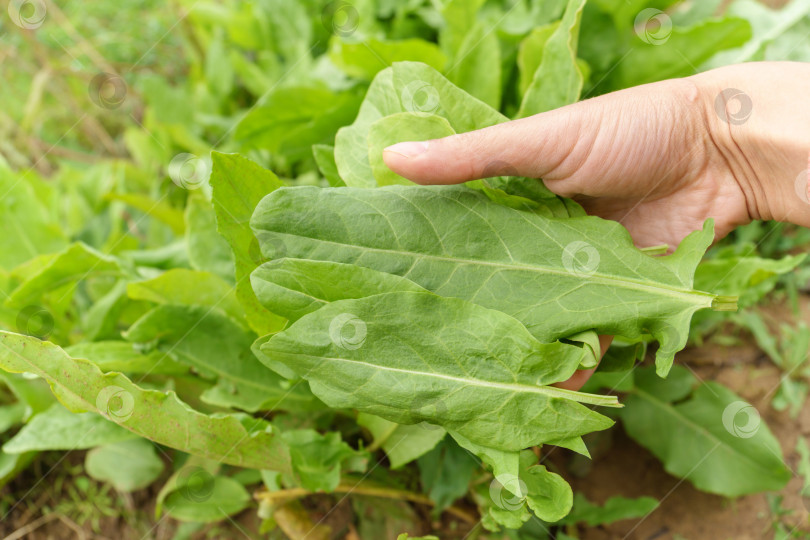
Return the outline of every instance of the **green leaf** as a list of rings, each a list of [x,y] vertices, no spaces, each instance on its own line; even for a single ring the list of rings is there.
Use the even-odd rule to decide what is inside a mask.
[[[350,498],[354,515],[358,517],[357,530],[358,538],[380,539],[397,538],[399,533],[404,530],[411,531],[418,530],[420,518],[415,507],[406,501],[376,497],[357,495]]]
[[[635,343],[624,343],[614,340],[605,354],[599,364],[598,371],[605,373],[626,372],[634,367],[636,361],[640,361],[644,359],[646,354],[646,343],[642,341]]]
[[[508,120],[502,114],[457,87],[432,68],[424,64],[412,62],[398,62],[378,74],[369,88],[356,119],[352,125],[339,129],[335,144],[335,160],[341,177],[347,185],[355,187],[373,187],[375,183],[369,159],[369,134],[372,124],[389,115],[405,112],[434,114],[446,118],[456,133],[461,133],[490,126]]]
[[[182,210],[172,206],[164,199],[156,200],[146,195],[131,193],[112,193],[105,196],[106,199],[122,202],[167,225],[175,234],[180,235],[184,234],[185,230],[185,221]]]
[[[235,138],[249,148],[265,148],[271,152],[284,154],[288,159],[295,160],[308,156],[313,144],[327,144],[331,143],[338,129],[351,121],[360,106],[361,97],[355,92],[336,93],[326,88],[298,87],[281,87],[272,92],[263,104],[250,110],[236,127]]]
[[[84,313],[82,319],[82,324],[85,334],[84,339],[92,341],[101,339],[118,337],[120,330],[118,326],[119,320],[128,303],[126,292],[126,279],[120,279],[104,294],[97,299]]]
[[[719,51],[740,46],[751,38],[751,25],[744,19],[733,17],[704,21],[688,28],[675,27],[664,43],[648,43],[639,38],[634,39],[630,52],[618,66],[616,72],[617,87],[624,88],[666,79],[692,75],[697,71],[695,67],[706,61]]]
[[[406,425],[398,424],[370,414],[360,413],[357,419],[358,424],[365,428],[372,434],[373,442],[367,449],[373,451],[380,447],[384,450],[390,462],[392,469],[397,469],[414,460],[433,449],[444,437],[446,433],[443,429],[428,424]]]
[[[523,96],[518,117],[525,117],[554,109],[576,102],[579,98],[583,83],[583,76],[577,64],[576,51],[582,14],[586,0],[569,0],[562,20],[542,47],[542,59],[534,74],[532,81]]]
[[[97,412],[138,435],[169,447],[237,466],[285,471],[290,471],[289,452],[270,425],[251,419],[243,424],[240,418],[232,415],[205,415],[193,410],[178,400],[175,393],[141,389],[124,376],[117,373],[104,374],[91,362],[70,357],[59,347],[33,338],[0,331],[0,369],[16,373],[32,373],[46,379],[59,399],[73,410]]]
[[[298,378],[294,371],[293,371],[283,364],[266,355],[260,348],[276,334],[269,334],[255,340],[251,346],[251,350],[256,358],[260,360],[265,365],[283,377],[291,381],[298,379],[295,384],[299,383],[308,384],[299,378]]]
[[[233,256],[228,244],[217,232],[216,216],[212,206],[200,193],[190,196],[187,204],[185,218],[187,226],[186,231],[189,259],[192,267],[197,270],[210,272],[226,280],[233,281],[234,267]]]
[[[494,202],[515,209],[529,211],[551,218],[581,217],[587,215],[582,207],[572,200],[556,196],[546,188],[542,180],[522,177],[508,176],[497,176],[465,183],[467,187],[480,190]]]
[[[792,17],[792,21],[780,21],[780,27],[774,33],[779,35],[768,44],[764,52],[764,59],[770,61],[790,61],[807,62],[810,58],[810,54],[801,44],[810,30],[810,19],[807,15],[810,4],[805,0],[793,2],[778,11],[782,11],[785,17]],[[757,17],[747,17],[750,22]],[[785,27],[791,23],[791,27]]]
[[[457,433],[451,433],[451,435],[458,445],[475,455],[490,468],[495,477],[504,477],[509,476],[518,478],[520,470],[520,451],[514,451],[505,452],[496,448],[489,447],[474,443],[465,437]],[[512,494],[520,498],[526,494],[520,491],[520,485],[508,484],[505,489],[514,490]]]
[[[780,381],[779,388],[771,401],[771,405],[775,410],[780,411],[789,410],[790,417],[795,419],[801,411],[808,394],[808,384],[803,381],[797,381],[787,377]]]
[[[479,465],[477,461],[470,453],[450,439],[445,439],[429,452],[418,459],[418,463],[422,487],[436,504],[436,514],[450,506],[458,499],[464,496],[468,490],[473,474]]]
[[[184,488],[170,493],[164,500],[164,505],[168,515],[178,520],[183,521],[206,523],[216,522],[239,513],[250,505],[251,497],[247,490],[237,481],[225,476],[212,476],[204,478],[199,485],[191,484]]]
[[[12,394],[17,397],[18,401],[24,403],[26,407],[25,420],[27,420],[51,407],[56,402],[47,383],[39,377],[33,378],[26,374],[14,373],[8,373],[0,370],[0,381],[11,390]]]
[[[155,500],[155,519],[159,519],[163,512],[166,498],[171,494],[179,491],[183,497],[192,501],[201,501],[206,499],[210,494],[213,488],[214,478],[222,467],[220,462],[193,455],[189,455],[182,464],[167,480],[158,493]],[[266,471],[266,473],[280,476],[279,472]]]
[[[73,358],[80,358],[88,360],[97,366],[104,372],[110,372],[114,371],[135,374],[172,375],[182,375],[188,373],[188,367],[177,362],[168,355],[154,350],[145,354],[135,349],[132,344],[124,341],[101,341],[99,342],[81,342],[65,348],[65,352]]]
[[[159,457],[153,444],[145,439],[137,438],[120,442],[108,444],[93,449],[85,456],[85,470],[89,476],[100,481],[108,482],[119,491],[130,492],[147,487],[160,476],[164,468],[163,462]]]
[[[673,475],[687,479],[701,490],[732,497],[761,491],[782,489],[791,476],[784,464],[779,444],[754,408],[730,390],[715,382],[706,382],[699,386],[688,400],[677,402],[684,397],[682,392],[665,394],[660,392],[662,386],[649,369],[639,368],[636,372],[635,388],[632,395],[627,398],[621,417],[628,435],[661,459],[666,470]]]
[[[3,161],[0,165],[0,228],[3,232],[3,248],[0,252],[0,269],[9,270],[39,255],[57,252],[66,246],[67,240],[60,226],[45,206],[38,199],[33,186],[33,182],[26,178],[27,174],[20,175],[11,171]]]
[[[608,498],[606,502],[601,506],[591,503],[580,493],[575,493],[573,501],[573,508],[570,514],[557,523],[562,524],[571,524],[584,523],[591,527],[596,527],[613,523],[621,520],[642,518],[654,511],[659,506],[659,501],[651,497],[626,498],[617,496]]]
[[[724,295],[734,295],[739,297],[738,303],[740,307],[752,306],[773,289],[779,276],[792,271],[806,259],[806,254],[789,255],[778,260],[762,258],[755,255],[752,246],[742,246],[722,250],[714,257],[701,262],[698,266],[695,275],[695,282],[697,287]]]
[[[216,275],[209,272],[190,270],[178,268],[170,270],[151,280],[132,282],[127,285],[127,295],[134,300],[141,300],[161,304],[193,305],[219,309],[225,312],[236,321],[242,321],[244,317],[244,311],[239,302],[232,286]]]
[[[223,313],[209,308],[187,306],[163,305],[154,309],[135,322],[125,334],[127,341],[140,344],[156,343],[161,350],[179,362],[191,366],[204,377],[217,379],[218,384],[202,394],[201,399],[207,403],[225,407],[235,407],[250,412],[261,410],[294,409],[312,402],[312,398],[303,384],[290,388],[285,380],[261,364],[250,350],[255,336]]]
[[[284,67],[290,70],[297,66],[302,70],[309,67],[305,61],[301,67],[300,65],[302,58],[309,59],[312,37],[313,25],[307,14],[306,4],[281,0],[267,0],[261,4],[268,14],[267,19],[268,26],[265,30],[271,44],[269,48],[276,54],[281,56],[284,61]]]
[[[13,291],[10,297],[6,299],[5,304],[9,307],[23,308],[39,300],[43,294],[67,285],[90,278],[101,277],[120,277],[123,272],[117,260],[113,257],[105,255],[82,243],[77,243],[70,246],[49,260],[47,264]]]
[[[319,144],[313,145],[313,155],[319,170],[332,187],[340,187],[345,185],[338,172],[334,152],[334,146]]]
[[[810,11],[810,0],[795,0],[778,9],[773,9],[752,0],[737,0],[729,5],[726,14],[731,16],[740,17],[748,21],[752,28],[752,38],[744,43],[741,47],[715,55],[705,66],[709,68],[758,60],[777,60],[781,61],[794,60],[807,60],[806,52],[797,46],[797,38],[802,38],[807,34],[806,25]]]
[[[500,43],[493,28],[479,21],[469,29],[450,65],[447,76],[450,81],[476,98],[496,109],[500,107],[501,97],[501,56]]]
[[[15,478],[31,464],[34,459],[38,454],[37,452],[31,452],[20,454],[11,454],[0,452],[0,487],[2,487]]]
[[[314,394],[333,408],[353,408],[399,423],[413,424],[424,420],[459,433],[477,443],[513,451],[551,439],[574,436],[609,427],[613,422],[583,406],[579,402],[616,406],[615,399],[558,389],[546,385],[569,378],[588,350],[558,342],[550,344],[537,342],[516,319],[458,299],[442,298],[428,293],[386,293],[361,299],[336,301],[302,318],[262,346],[262,351],[309,381]]]
[[[799,457],[799,462],[796,470],[803,480],[803,486],[801,492],[802,497],[806,497],[810,496],[810,447],[808,447],[807,440],[802,436],[798,436],[795,449]]]
[[[286,431],[283,435],[283,439],[289,446],[294,478],[297,484],[310,491],[332,492],[340,482],[342,462],[356,457],[358,453],[353,450],[349,445],[342,441],[339,433],[331,432],[323,435],[313,430]]]
[[[565,480],[557,474],[547,470],[545,466],[537,464],[527,467],[522,472],[520,478],[526,485],[528,493],[526,500],[527,505],[537,517],[547,522],[557,521],[567,515],[571,509],[573,498],[571,488]]]
[[[486,0],[450,0],[441,6],[441,13],[443,20],[443,25],[439,37],[439,41],[443,49],[454,57],[461,47],[465,40],[470,28],[476,24],[478,13]]]
[[[38,450],[74,450],[90,448],[100,445],[136,438],[132,433],[97,414],[88,412],[78,414],[71,412],[61,405],[55,403],[47,410],[37,415],[21,428],[18,433],[2,446],[5,453],[21,453]]]
[[[395,114],[379,119],[370,126],[368,137],[369,148],[368,153],[373,175],[379,186],[398,184],[413,185],[412,182],[392,172],[385,164],[383,160],[383,149],[398,142],[409,141],[417,141],[434,139],[456,134],[448,122],[444,117],[430,114],[405,112]]]
[[[274,316],[260,305],[250,286],[249,275],[262,262],[257,242],[249,226],[250,218],[258,202],[267,194],[280,187],[281,183],[273,173],[238,155],[212,152],[213,166],[210,181],[213,191],[213,202],[217,218],[217,230],[229,243],[234,254],[235,264],[236,296],[245,310],[250,327],[261,336],[277,330],[283,326],[283,321],[280,317]]]
[[[189,125],[193,123],[194,110],[192,101],[188,99],[185,88],[173,85],[167,80],[155,75],[143,78],[139,89],[149,107],[150,111],[161,123],[170,124],[185,124]]]
[[[665,10],[679,1],[677,0],[593,0],[592,3],[605,12],[610,14],[614,21],[615,26],[623,31],[632,30],[634,25],[635,18],[640,11],[649,5],[657,9]],[[710,3],[714,0],[706,0]]]
[[[589,330],[636,339],[649,332],[661,343],[656,356],[660,374],[666,374],[676,352],[685,345],[693,312],[712,306],[714,295],[692,290],[692,276],[698,261],[713,238],[711,223],[685,239],[673,255],[653,258],[635,248],[628,232],[620,224],[593,217],[554,219],[498,205],[481,194],[460,186],[411,187],[393,186],[371,190],[349,188],[325,189],[305,187],[280,189],[261,201],[251,222],[265,254],[281,250],[289,257],[349,263],[404,277],[440,295],[463,298],[517,317],[538,340],[548,342]]]
[[[415,38],[393,41],[385,41],[374,39],[368,39],[361,42],[347,42],[337,38],[333,38],[330,43],[328,55],[333,62],[350,76],[370,80],[380,71],[388,67],[395,62],[406,61],[414,61],[426,64],[437,70],[442,70],[447,62],[447,58],[437,45],[424,40]]]
[[[186,268],[190,266],[188,256],[186,242],[179,240],[166,245],[152,249],[130,250],[121,253],[137,265],[161,269],[168,269],[176,267]]]
[[[252,286],[260,302],[268,309],[294,321],[330,302],[346,299],[354,299],[388,292],[403,291],[424,291],[426,290],[407,279],[390,274],[352,265],[322,261],[284,258],[265,263],[254,271],[251,277]]]
[[[519,72],[519,83],[518,90],[520,96],[524,96],[534,80],[535,74],[542,63],[545,46],[549,39],[554,33],[559,26],[559,23],[553,23],[538,27],[533,29],[530,34],[521,41],[518,52],[517,61]]]
[[[570,486],[558,475],[547,470],[545,466],[537,464],[537,458],[531,450],[520,451],[520,467],[519,476],[508,474],[498,476],[487,486],[479,486],[476,494],[483,511],[482,523],[488,530],[497,530],[499,525],[514,529],[518,528],[531,517],[530,510],[543,521],[556,521],[563,517],[570,511],[573,498]],[[515,495],[518,491],[522,495]]]
[[[16,403],[0,406],[0,434],[4,433],[13,427],[21,423],[25,420],[27,411],[27,405],[22,402],[16,402]]]
[[[208,86],[215,94],[223,98],[231,92],[233,88],[234,71],[227,55],[225,41],[225,33],[223,27],[216,27],[205,51],[205,63],[204,67],[205,75],[205,79]]]
[[[471,95],[495,108],[500,106],[502,82],[501,45],[497,35],[496,25],[478,18],[479,11],[484,3],[484,0],[451,0],[440,7],[444,24],[440,31],[439,41],[442,48],[450,58],[447,71],[448,79]]]

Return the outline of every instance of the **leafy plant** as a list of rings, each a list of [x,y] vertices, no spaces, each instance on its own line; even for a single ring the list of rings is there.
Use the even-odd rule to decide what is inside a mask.
[[[622,422],[628,434],[653,452],[663,463],[666,470],[678,476],[687,478],[700,489],[728,496],[737,496],[766,489],[775,490],[783,488],[791,476],[783,461],[781,450],[778,443],[753,406],[743,401],[728,389],[711,381],[703,382],[693,390],[696,380],[686,368],[678,367],[666,382],[656,378],[649,369],[640,368],[635,371],[634,388],[621,413]]]
[[[743,402],[717,383],[698,384],[672,361],[690,338],[701,340],[730,320],[750,328],[776,363],[791,373],[773,403],[796,410],[806,394],[801,355],[807,332],[801,327],[776,342],[745,313],[729,315],[734,295],[748,309],[774,290],[798,300],[807,278],[803,233],[755,223],[703,257],[713,237],[710,222],[670,255],[636,249],[622,226],[589,216],[575,202],[554,196],[536,179],[499,176],[457,187],[418,188],[384,167],[382,148],[403,140],[422,140],[474,130],[559,107],[586,97],[733,61],[779,56],[809,60],[797,40],[806,34],[808,4],[800,0],[779,13],[742,0],[717,17],[718,3],[503,0],[198,1],[177,0],[165,5],[149,2],[150,24],[132,24],[143,3],[52,5],[41,30],[3,26],[9,82],[0,91],[7,106],[0,116],[0,227],[3,231],[0,272],[0,486],[13,481],[48,451],[86,450],[84,461],[68,468],[63,500],[53,509],[98,531],[100,519],[123,511],[115,496],[159,484],[155,514],[186,522],[176,534],[228,535],[209,526],[258,505],[263,534],[277,528],[290,538],[326,538],[336,533],[311,515],[312,501],[330,502],[328,493],[351,497],[352,524],[361,537],[431,538],[430,513],[473,535],[505,527],[508,539],[573,538],[579,528],[647,515],[655,500],[613,497],[598,506],[568,487],[565,470],[544,457],[553,445],[590,455],[582,436],[621,421],[632,437],[658,455],[667,469],[705,490],[730,496],[781,487],[787,477],[778,446],[763,422],[751,438],[734,435],[751,417],[737,410],[726,426],[726,410]],[[555,386],[579,370],[597,365],[600,333],[618,336],[586,390],[574,393]],[[659,43],[635,19],[644,8],[665,9],[672,31]],[[650,367],[631,370],[651,345],[662,381]],[[682,445],[686,439],[708,453],[697,457]],[[494,162],[487,173],[508,174],[508,164]],[[5,498],[3,512],[16,510],[19,501]]]

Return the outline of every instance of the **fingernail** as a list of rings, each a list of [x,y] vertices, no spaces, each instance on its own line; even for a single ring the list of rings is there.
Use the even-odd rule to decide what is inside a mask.
[[[404,142],[395,144],[384,149],[384,152],[392,152],[409,159],[414,158],[425,152],[428,149],[429,141],[420,141],[418,142]]]

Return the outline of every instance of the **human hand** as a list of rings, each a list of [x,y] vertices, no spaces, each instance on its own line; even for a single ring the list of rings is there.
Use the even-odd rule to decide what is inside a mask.
[[[493,162],[506,163],[517,175],[544,179],[550,191],[579,201],[588,213],[623,223],[639,247],[667,244],[673,250],[688,233],[701,228],[706,218],[714,217],[717,239],[753,219],[776,219],[810,226],[810,206],[796,194],[796,180],[801,171],[807,171],[810,146],[810,108],[805,92],[810,85],[810,64],[765,62],[730,66],[683,79],[668,80],[619,91],[545,113],[480,130],[431,141],[398,144],[384,150],[385,162],[393,171],[420,184],[451,184],[481,178],[484,170],[491,172]]]
[[[725,67],[687,78],[664,81],[619,91],[545,113],[472,132],[426,142],[401,143],[385,149],[384,160],[393,171],[420,184],[452,184],[483,177],[484,172],[493,173],[492,163],[506,163],[511,174],[543,179],[550,191],[577,200],[588,213],[623,223],[639,248],[666,244],[673,250],[688,233],[701,228],[706,218],[714,217],[716,240],[754,219],[772,219],[810,226],[810,206],[807,202],[808,152],[810,148],[810,106],[805,96],[810,83],[810,64],[765,62]],[[579,388],[591,373],[582,370],[564,386]],[[603,354],[610,340],[603,338]]]

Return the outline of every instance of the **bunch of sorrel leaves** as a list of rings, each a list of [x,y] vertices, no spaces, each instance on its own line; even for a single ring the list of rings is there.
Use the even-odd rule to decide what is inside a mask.
[[[622,225],[586,215],[576,203],[552,195],[538,180],[510,177],[489,178],[469,186],[410,187],[386,168],[381,157],[384,146],[413,137],[438,137],[494,124],[507,119],[485,104],[460,90],[430,67],[420,63],[397,63],[376,75],[355,123],[338,132],[335,153],[336,169],[345,183],[364,187],[282,187],[260,201],[250,224],[267,261],[251,274],[252,288],[263,307],[288,319],[289,327],[262,340],[260,360],[283,376],[306,379],[315,395],[332,408],[355,410],[401,424],[424,422],[441,426],[461,446],[481,459],[504,489],[545,521],[556,521],[569,513],[574,495],[563,480],[521,450],[544,444],[561,446],[589,455],[581,436],[613,424],[588,405],[618,406],[616,399],[555,388],[578,369],[595,367],[601,354],[597,334],[619,335],[637,342],[647,333],[659,342],[656,359],[660,376],[669,373],[675,353],[685,345],[693,312],[703,308],[735,309],[734,300],[692,290],[695,268],[714,237],[711,224],[687,237],[671,256],[654,256],[638,250]],[[429,88],[437,96],[430,112],[408,110],[413,87]],[[487,524],[512,525],[529,516],[520,504],[508,515],[490,510]]]
[[[741,308],[756,304],[803,257],[762,258],[747,244],[724,249],[701,261],[714,236],[710,221],[669,255],[637,249],[622,225],[586,215],[577,203],[555,196],[536,179],[499,176],[454,187],[418,187],[389,171],[381,160],[384,146],[461,133],[556,108],[589,95],[694,72],[694,67],[771,57],[795,39],[777,40],[774,28],[801,35],[810,2],[797,2],[778,16],[750,2],[735,2],[728,17],[711,17],[717,1],[669,11],[675,25],[665,44],[642,39],[633,19],[644,8],[670,9],[675,2],[553,1],[350,2],[358,17],[353,28],[325,29],[326,2],[273,0],[259,6],[202,4],[191,16],[196,46],[205,50],[181,92],[157,77],[140,81],[147,104],[144,129],[130,125],[122,136],[133,159],[62,169],[54,182],[0,168],[3,242],[0,258],[0,366],[2,373],[0,485],[24,471],[41,451],[87,449],[86,473],[126,493],[165,479],[155,509],[185,522],[216,522],[250,507],[254,487],[267,530],[278,524],[289,536],[303,522],[314,537],[328,537],[297,500],[318,492],[356,495],[415,502],[489,530],[520,529],[521,538],[545,538],[545,524],[595,524],[644,515],[656,507],[656,500],[612,498],[602,507],[575,495],[556,467],[541,458],[555,445],[588,456],[583,437],[621,420],[628,434],[662,460],[666,470],[706,491],[730,496],[781,488],[790,477],[777,442],[765,424],[742,436],[724,412],[745,405],[733,392],[673,364],[674,354],[723,320],[738,295]],[[215,142],[210,180],[173,171],[155,188],[155,163],[170,162],[165,150],[203,154]],[[572,392],[554,385],[598,363],[600,334],[618,336],[584,391]],[[649,343],[655,343],[655,367],[636,367]],[[363,538],[381,538],[380,529],[361,523]],[[214,116],[198,115],[193,107],[216,109]],[[509,164],[493,163],[492,173],[503,174]],[[259,106],[240,109],[246,95]],[[355,502],[358,515],[374,506]]]

